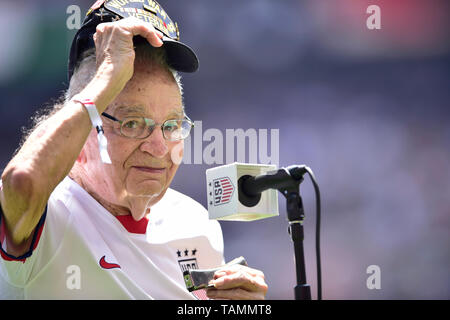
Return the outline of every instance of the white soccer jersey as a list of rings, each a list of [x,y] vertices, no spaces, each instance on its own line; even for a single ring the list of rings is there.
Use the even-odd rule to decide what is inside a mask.
[[[163,198],[152,207],[149,215],[136,223],[130,215],[117,217],[111,214],[74,181],[67,176],[56,188],[49,199],[46,210],[37,227],[29,252],[20,257],[13,257],[7,253],[4,229],[4,222],[0,220],[1,261],[0,266],[0,299],[195,299],[193,295],[186,290],[182,273],[186,268],[212,268],[223,264],[223,241],[221,228],[217,221],[209,220],[206,209],[196,201],[172,189],[168,189]]]

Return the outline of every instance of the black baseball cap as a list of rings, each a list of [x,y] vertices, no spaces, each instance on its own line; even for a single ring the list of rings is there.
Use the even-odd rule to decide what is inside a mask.
[[[199,63],[197,56],[191,48],[180,41],[180,35],[177,23],[173,22],[161,6],[155,0],[144,0],[137,2],[131,2],[124,0],[98,0],[88,11],[81,27],[76,33],[71,46],[68,65],[68,76],[69,82],[78,63],[84,52],[89,49],[95,47],[93,36],[96,31],[97,24],[114,21],[133,16],[141,20],[152,24],[154,28],[163,33],[163,48],[165,49],[169,66],[177,71],[190,73],[194,72],[198,69]],[[140,36],[135,36],[133,40],[135,44],[140,43],[148,41]]]

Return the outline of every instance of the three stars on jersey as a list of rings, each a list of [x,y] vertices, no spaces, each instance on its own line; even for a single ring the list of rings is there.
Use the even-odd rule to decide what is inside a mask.
[[[189,251],[190,250],[186,249],[183,251],[184,255],[184,256],[188,256],[189,252]],[[178,257],[182,257],[182,252],[180,250],[176,250],[178,251],[176,252]],[[192,254],[191,252],[192,256],[196,256],[195,255],[197,251],[197,249],[195,249],[191,250]]]
[[[176,252],[178,260],[182,273],[190,269],[197,269],[199,268],[197,262],[197,260],[195,256],[197,252],[197,249],[188,250],[187,248],[183,251],[177,250]]]

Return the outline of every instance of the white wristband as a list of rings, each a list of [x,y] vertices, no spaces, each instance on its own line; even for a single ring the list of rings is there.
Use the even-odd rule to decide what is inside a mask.
[[[88,113],[93,127],[96,128],[98,141],[100,156],[103,163],[111,164],[111,160],[108,153],[107,148],[107,140],[105,136],[104,137],[103,125],[102,121],[94,102],[89,99],[81,99],[83,100],[74,99],[72,100],[75,102],[81,103],[86,109]]]

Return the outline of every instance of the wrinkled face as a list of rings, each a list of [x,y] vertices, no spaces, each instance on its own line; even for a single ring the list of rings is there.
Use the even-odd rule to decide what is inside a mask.
[[[113,164],[103,164],[100,159],[96,139],[95,129],[90,135],[86,149],[87,164],[88,168],[87,172],[90,186],[98,196],[112,204],[130,208],[131,202],[140,197],[149,199],[154,203],[161,198],[169,186],[178,168],[183,153],[183,141],[169,141],[164,138],[160,124],[169,119],[182,119],[184,115],[182,105],[182,99],[179,88],[170,72],[158,68],[143,67],[136,68],[133,77],[113,102],[105,111],[119,120],[132,116],[140,116],[152,119],[158,124],[148,138],[143,139],[129,138],[120,135],[119,123],[106,118],[102,117],[105,133],[108,140],[108,151]]]

